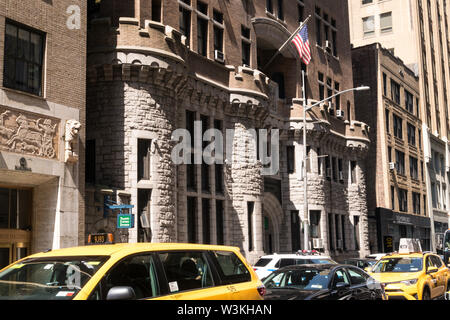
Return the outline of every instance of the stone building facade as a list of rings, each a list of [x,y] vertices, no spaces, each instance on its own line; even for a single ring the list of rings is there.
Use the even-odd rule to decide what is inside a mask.
[[[252,263],[263,253],[290,252],[303,248],[303,187],[302,166],[303,148],[302,69],[307,71],[306,96],[310,105],[339,91],[353,87],[347,8],[333,1],[322,1],[320,5],[301,1],[199,1],[195,0],[143,1],[103,0],[91,5],[88,39],[87,102],[87,198],[86,233],[114,232],[125,241],[184,242],[214,243],[238,246]],[[307,115],[309,220],[311,224],[312,246],[334,257],[359,256],[369,253],[365,163],[369,141],[369,126],[355,119],[354,94],[350,92],[313,108]],[[225,161],[175,164],[172,153],[179,140],[173,138],[174,130],[185,128],[194,139],[187,144],[195,150],[203,150],[208,142],[194,143],[210,128],[223,132]],[[309,39],[311,43],[312,62],[307,66],[303,65],[294,47],[290,45],[269,64],[269,60],[309,14]],[[136,227],[125,231],[116,229],[115,220],[117,212],[105,212],[102,201],[106,198],[134,205]],[[279,156],[279,170],[266,176],[263,171],[275,163],[266,164],[260,153],[266,147],[253,135],[261,129],[278,138],[267,150]],[[196,154],[182,152],[186,160],[195,160]]]
[[[0,268],[28,254],[54,248],[74,246],[84,242],[84,163],[86,56],[86,5],[84,1],[48,1],[32,0],[25,4],[15,1],[2,1],[0,7],[0,192]]]
[[[422,116],[419,89],[419,79],[401,60],[377,43],[352,49],[355,84],[364,83],[372,87],[370,94],[356,97],[356,102],[360,107],[357,111],[357,116],[368,123],[372,129],[370,133],[372,157],[366,158],[369,217],[370,221],[371,246],[379,252],[387,252],[398,250],[400,238],[420,238],[425,251],[430,249],[431,225],[427,211],[426,172],[424,157],[424,146],[422,132]]]

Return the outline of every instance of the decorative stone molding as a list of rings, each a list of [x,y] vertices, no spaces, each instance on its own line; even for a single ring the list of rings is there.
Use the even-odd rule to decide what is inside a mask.
[[[50,118],[46,118],[22,111],[0,107],[0,149],[12,152],[28,154],[52,159],[57,158],[57,153],[58,129],[59,121]]]
[[[76,120],[71,119],[66,121],[64,140],[65,142],[65,162],[77,162],[79,158],[78,153],[78,148],[79,142],[78,144],[79,131],[81,127],[81,123]]]

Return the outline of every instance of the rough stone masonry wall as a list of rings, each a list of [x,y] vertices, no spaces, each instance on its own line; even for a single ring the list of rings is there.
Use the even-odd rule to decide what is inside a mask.
[[[255,147],[253,137],[248,130],[255,129],[255,124],[254,120],[250,119],[229,117],[226,122],[227,128],[235,130],[233,141],[233,155],[231,167],[231,177],[228,181],[231,192],[231,207],[227,213],[232,215],[233,219],[232,228],[232,245],[242,247],[248,259],[253,259],[253,256],[259,256],[262,252],[262,208],[263,178],[260,173],[261,165],[256,162],[253,156],[255,154]],[[248,231],[247,201],[254,201],[253,222],[253,250],[249,252]]]
[[[146,188],[152,189],[152,229],[157,232],[152,234],[152,241],[164,242],[176,240],[175,179],[175,170],[170,158],[172,148],[171,137],[172,132],[176,127],[176,103],[173,93],[163,88],[159,88],[152,85],[135,82],[109,82],[95,84],[90,87],[89,104],[93,107],[88,120],[94,129],[89,139],[96,138],[96,172],[97,178],[95,183],[124,190],[133,190],[132,197],[132,203],[137,204],[137,141],[138,137],[153,139],[155,151],[152,155],[151,178],[147,183]]]

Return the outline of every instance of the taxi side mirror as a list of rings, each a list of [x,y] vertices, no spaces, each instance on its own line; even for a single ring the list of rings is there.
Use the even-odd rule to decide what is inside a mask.
[[[113,287],[108,291],[107,295],[106,300],[134,300],[136,297],[135,293],[133,289],[133,288],[126,286],[115,286],[117,287]]]
[[[434,267],[428,267],[427,270],[427,272],[425,273],[429,274],[434,273],[438,271],[438,268],[433,266]]]

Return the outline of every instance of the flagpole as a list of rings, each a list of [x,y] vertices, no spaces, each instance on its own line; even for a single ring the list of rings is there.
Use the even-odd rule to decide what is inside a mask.
[[[291,42],[292,40],[297,34],[306,24],[309,19],[310,19],[311,15],[309,15],[300,25],[291,35],[288,39],[277,51],[274,55],[269,61],[263,68],[262,70],[265,70],[273,61],[281,51],[285,48],[287,44]]]
[[[306,112],[307,106],[306,97],[305,72],[306,71],[302,70],[302,80],[303,112],[303,169],[304,191],[304,215],[303,219],[304,239],[304,250],[309,250],[309,216],[308,203],[307,190],[308,186],[307,167],[307,163],[308,159],[307,159],[306,128],[307,124],[306,119]]]

